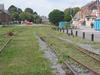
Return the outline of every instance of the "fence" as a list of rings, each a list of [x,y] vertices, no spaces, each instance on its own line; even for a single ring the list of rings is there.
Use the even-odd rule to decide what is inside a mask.
[[[96,42],[100,42],[100,35],[92,33],[79,31],[80,30],[67,29],[61,29],[58,31],[66,33],[70,36],[82,37],[80,38],[90,40]]]

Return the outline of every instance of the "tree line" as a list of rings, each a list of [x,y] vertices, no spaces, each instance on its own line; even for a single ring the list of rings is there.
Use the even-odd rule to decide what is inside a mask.
[[[41,23],[42,22],[42,18],[38,15],[38,13],[34,11],[30,8],[26,8],[24,11],[21,9],[13,5],[11,5],[8,9],[8,11],[12,19],[12,22],[16,22],[16,21],[20,23],[21,21],[25,21],[26,20],[30,22],[37,23]],[[57,24],[61,21],[64,21],[71,22],[73,17],[75,16],[75,14],[81,9],[79,7],[75,7],[73,8],[68,8],[63,11],[56,9],[55,9],[49,13],[48,18],[49,16],[49,20],[52,24],[57,25],[59,25]]]
[[[19,22],[20,24],[21,21],[25,21],[26,20],[30,22],[37,23],[41,23],[42,20],[41,17],[37,14],[38,13],[34,11],[30,8],[26,8],[23,12],[22,9],[19,8],[13,5],[11,5],[8,9],[8,11],[12,19],[12,22]]]
[[[55,9],[49,13],[49,21],[55,25],[59,25],[57,24],[61,21],[64,21],[71,22],[73,17],[75,16],[75,14],[81,9],[79,7],[75,7],[73,8],[68,8],[63,11],[61,11],[57,9]]]

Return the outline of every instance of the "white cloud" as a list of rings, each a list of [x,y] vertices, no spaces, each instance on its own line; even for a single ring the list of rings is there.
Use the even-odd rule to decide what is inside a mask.
[[[65,8],[77,6],[82,6],[91,1],[93,0],[4,0],[0,1],[0,3],[6,4],[5,5],[6,10],[10,5],[14,5],[18,7],[23,9],[23,10],[27,7],[29,7],[33,9],[35,11],[36,11],[41,15],[46,15],[47,16],[50,11],[54,9],[57,9],[64,10]]]

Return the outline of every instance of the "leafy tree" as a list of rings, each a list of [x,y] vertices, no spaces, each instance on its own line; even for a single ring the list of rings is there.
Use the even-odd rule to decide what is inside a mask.
[[[23,12],[22,11],[21,9],[16,7],[13,5],[11,5],[8,9],[9,12],[11,17],[12,17],[12,21],[16,21],[14,20],[19,21],[20,21],[19,14]]]
[[[64,10],[64,14],[67,15],[73,15],[73,9],[72,8],[68,8]]]
[[[13,12],[11,15],[13,18],[13,20],[18,20],[19,18],[19,14],[17,12]]]
[[[21,14],[23,12],[22,9],[18,8],[17,10],[18,14]]]
[[[77,7],[73,8],[74,13],[73,11],[73,16],[75,16],[75,14],[81,9],[78,7]]]
[[[74,7],[76,8],[68,8],[64,10],[64,14],[66,15],[70,15],[70,16],[74,17],[75,15],[80,9],[79,7]]]
[[[58,25],[59,22],[64,20],[64,12],[63,12],[59,10],[56,9],[54,10],[51,12],[50,11],[49,17],[49,21],[54,24],[57,25]]]
[[[22,12],[19,16],[21,20],[22,20],[25,21],[23,20],[33,21],[33,17],[34,19],[33,15],[25,12]]]
[[[38,15],[37,12],[33,12],[33,15]]]
[[[64,17],[65,21],[66,21],[70,22],[75,15],[80,9],[79,7],[74,7],[76,8],[68,8],[64,10]]]
[[[13,5],[11,5],[8,9],[9,13],[17,12],[17,7],[16,7]]]
[[[32,14],[33,14],[33,10],[31,8],[27,8],[26,7],[25,12]]]
[[[19,24],[22,19],[23,21],[26,20],[36,23],[41,23],[41,19],[39,15],[38,16],[37,12],[32,12],[34,11],[30,8],[26,8],[24,12],[23,13],[22,9],[18,8],[13,5],[11,5],[8,9],[9,12],[11,17],[12,17],[12,21],[19,21]]]
[[[70,22],[72,19],[73,18],[69,15],[65,15],[64,18],[65,21]]]

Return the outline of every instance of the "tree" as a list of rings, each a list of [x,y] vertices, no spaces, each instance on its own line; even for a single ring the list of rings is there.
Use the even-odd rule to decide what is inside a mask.
[[[64,17],[65,21],[66,21],[70,22],[75,15],[80,9],[79,7],[74,7],[76,8],[68,8],[64,10]]]
[[[33,12],[33,15],[38,15],[37,12]]]
[[[22,12],[19,16],[21,20],[24,20],[22,21],[27,20],[33,22],[34,22],[34,15],[31,14],[26,12]]]
[[[68,8],[64,10],[64,14],[67,15],[73,15],[73,9],[72,8]]]
[[[73,8],[74,13],[73,11],[73,16],[75,16],[75,14],[81,9],[78,7],[77,7]]]
[[[69,15],[65,15],[64,18],[65,21],[70,22],[72,19],[73,18]]]
[[[8,9],[9,12],[11,17],[12,17],[12,21],[16,21],[20,23],[22,19],[23,21],[26,20],[36,23],[40,23],[41,22],[41,18],[40,17],[37,13],[38,12],[32,12],[34,11],[30,8],[26,8],[24,12],[23,13],[22,9],[18,8],[13,5],[11,5]]]
[[[23,12],[22,9],[18,8],[17,10],[18,14],[21,14]]]
[[[16,21],[14,20],[19,21],[20,21],[19,14],[23,12],[22,11],[21,9],[16,7],[13,5],[11,5],[8,9],[9,12],[11,17],[12,17],[12,21]]]
[[[11,5],[8,9],[9,13],[17,12],[17,7],[16,7],[13,5]]]
[[[12,18],[13,16],[13,20],[18,20],[19,18],[19,14],[17,12],[13,12],[11,15]]]
[[[27,8],[26,7],[25,12],[32,14],[33,14],[33,10],[31,8]]]
[[[75,15],[80,9],[79,7],[74,7],[76,8],[68,8],[64,10],[64,14],[66,15],[70,15],[70,16],[74,17]]]
[[[51,12],[50,11],[49,17],[49,21],[54,24],[57,25],[59,25],[57,24],[61,21],[64,21],[64,12],[63,12],[59,10],[56,9],[54,10]]]

